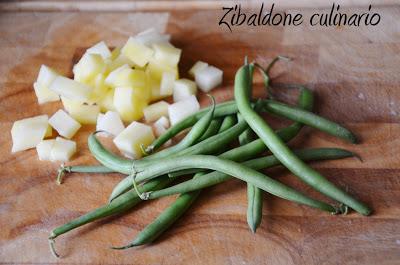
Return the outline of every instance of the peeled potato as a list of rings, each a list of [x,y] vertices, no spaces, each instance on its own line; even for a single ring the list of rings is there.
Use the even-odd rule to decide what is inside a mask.
[[[113,141],[119,150],[130,157],[137,159],[142,157],[141,144],[145,148],[153,142],[155,138],[151,127],[147,125],[137,122],[132,122],[129,126],[122,131]]]

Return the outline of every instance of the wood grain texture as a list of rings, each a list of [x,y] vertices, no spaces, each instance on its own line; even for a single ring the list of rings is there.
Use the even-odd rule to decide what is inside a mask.
[[[0,262],[20,264],[24,263],[47,264],[51,263],[130,264],[390,264],[398,264],[400,259],[400,162],[398,158],[400,126],[400,93],[399,89],[400,39],[399,6],[381,6],[378,11],[384,16],[381,24],[374,28],[289,28],[278,27],[254,28],[238,27],[231,34],[216,25],[221,11],[152,12],[148,13],[42,12],[0,13],[0,131],[0,146],[2,154],[0,158]],[[122,45],[129,36],[151,26],[172,34],[172,42],[183,49],[181,66],[183,76],[194,62],[201,59],[224,70],[224,85],[212,92],[219,102],[231,99],[234,73],[246,55],[265,65],[277,54],[289,55],[294,61],[278,63],[271,74],[279,99],[292,102],[295,95],[283,87],[289,83],[303,83],[313,89],[317,96],[316,112],[345,124],[362,139],[361,145],[350,145],[325,134],[307,128],[292,142],[292,147],[337,146],[357,152],[365,162],[352,159],[311,164],[332,181],[367,203],[375,210],[371,217],[363,217],[354,213],[344,216],[334,216],[265,195],[262,225],[255,235],[250,232],[246,222],[246,199],[245,184],[233,179],[224,184],[207,189],[194,205],[173,228],[167,231],[155,244],[121,252],[110,250],[108,246],[126,243],[176,198],[170,197],[144,203],[125,215],[106,219],[73,231],[57,239],[57,248],[65,259],[55,260],[48,250],[47,237],[51,229],[105,203],[113,187],[121,178],[120,174],[103,175],[72,174],[61,187],[54,183],[57,164],[38,162],[35,149],[10,155],[11,145],[10,128],[15,120],[44,113],[51,115],[61,106],[60,102],[38,106],[32,86],[41,64],[46,64],[66,75],[72,75],[71,67],[83,50],[100,40],[104,40],[111,46]],[[87,135],[94,130],[93,126],[85,126],[73,139],[77,141],[79,152],[71,164],[96,164],[86,146]],[[317,198],[323,198],[282,169],[273,169],[266,173]],[[256,95],[264,95],[261,78],[256,76]],[[277,127],[288,122],[266,117]],[[203,106],[208,104],[207,98],[201,94],[200,99]],[[301,12],[312,12],[306,8]]]

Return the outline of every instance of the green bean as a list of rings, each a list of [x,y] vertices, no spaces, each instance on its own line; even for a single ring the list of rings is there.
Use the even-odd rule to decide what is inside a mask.
[[[88,145],[91,152],[100,163],[109,168],[123,174],[130,174],[131,172],[132,163],[134,163],[136,167],[145,168],[149,164],[153,163],[152,161],[138,160],[132,160],[121,157],[112,153],[104,148],[104,146],[100,143],[96,137],[97,132],[93,132],[88,138]],[[194,154],[210,154],[217,151],[235,139],[242,132],[247,128],[247,123],[244,121],[238,123],[227,130],[190,147],[178,152],[172,156],[180,156]]]
[[[220,133],[227,130],[236,124],[237,121],[235,115],[227,115],[229,116],[225,116],[221,125],[219,129],[218,133]]]
[[[234,126],[227,130],[207,139],[176,154],[174,157],[184,156],[198,154],[211,154],[221,150],[248,127],[246,121],[241,121]],[[114,155],[102,147],[94,135],[93,137],[89,137],[89,147],[92,153],[98,161],[106,166],[114,166]],[[120,181],[113,190],[109,199],[111,201],[116,197],[131,188],[132,182],[129,177],[127,177]],[[122,173],[127,174],[131,174],[132,165],[136,163],[132,161],[129,163],[131,164],[121,163],[115,169]],[[139,161],[135,164],[137,168],[145,168],[150,164],[148,163],[144,164]]]
[[[125,249],[136,246],[147,244],[152,242],[162,234],[166,230],[180,218],[193,203],[196,200],[200,193],[200,190],[188,193],[182,194],[167,208],[151,223],[144,228],[136,237],[132,242],[125,246],[119,247],[113,247],[113,249]]]
[[[154,163],[141,170],[135,168],[132,170],[136,173],[130,175],[131,182],[134,178],[139,182],[148,180],[177,170],[196,167],[197,168],[208,169],[222,172],[235,177],[244,181],[249,182],[259,188],[278,197],[333,213],[336,212],[334,207],[326,203],[315,200],[259,172],[246,166],[245,166],[233,161],[209,155],[188,155],[190,156],[178,157],[169,157],[159,159],[157,164]]]
[[[261,138],[247,144],[230,150],[222,154],[221,153],[221,157],[235,161],[242,161],[247,160],[253,158],[257,155],[267,150],[267,148]],[[286,127],[285,127],[276,131],[277,135],[285,142],[288,142],[296,136],[299,132],[302,127],[302,123],[296,122]],[[300,92],[298,102],[298,106],[307,110],[312,110],[314,102],[313,94],[312,91],[304,87],[300,87]],[[175,177],[199,172],[199,169],[189,169],[187,170],[183,170],[179,172],[173,172],[168,175],[171,177]]]
[[[131,247],[145,244],[150,243],[158,237],[182,216],[186,211],[194,202],[197,198],[201,192],[201,190],[197,190],[189,193],[182,194],[166,209],[151,223],[144,228],[129,245],[123,247],[113,248],[116,249],[125,249]],[[230,116],[226,116],[223,121],[221,121],[217,127],[219,130],[218,132],[222,132],[230,128],[235,122],[234,117]],[[194,178],[195,179],[206,173],[200,172],[195,175]],[[214,135],[217,131],[212,129],[213,133],[209,132],[208,136]],[[223,122],[224,126],[220,126]]]
[[[262,218],[263,196],[261,190],[253,185],[247,182],[247,199],[248,203],[247,214],[247,222],[252,232],[255,233],[257,229],[261,223]],[[249,143],[254,136],[252,131],[248,127],[239,137],[239,141],[240,145],[245,145],[243,144]],[[242,119],[238,113],[238,120]]]
[[[317,115],[309,111],[304,110],[299,108],[290,106],[282,103],[270,100],[271,101],[265,101],[262,103],[264,108],[267,112],[287,118],[291,120],[299,122],[322,131],[334,136],[338,137],[353,143],[357,143],[357,138],[352,132],[340,125],[327,119]]]
[[[154,199],[181,193],[194,191],[200,189],[201,189],[221,183],[232,178],[230,175],[215,171],[196,179],[191,179],[173,186],[157,191],[150,192],[147,199]],[[350,157],[354,156],[354,154],[346,150],[337,148],[315,148],[313,149],[307,149],[294,151],[302,160],[307,161],[338,159]],[[255,170],[261,170],[280,165],[282,163],[273,155],[249,160],[242,164]]]
[[[220,127],[222,124],[222,118],[218,118],[213,120],[212,120],[207,130],[196,142],[197,143],[202,141],[214,135],[219,131]]]
[[[113,215],[119,214],[127,211],[133,207],[141,201],[142,201],[138,196],[135,191],[129,191],[114,200],[110,203],[100,207],[85,214],[65,224],[54,229],[51,233],[49,238],[51,246],[52,251],[55,256],[58,256],[54,249],[54,239],[61,235],[81,226],[100,219]],[[154,179],[144,184],[140,189],[143,192],[161,189],[167,186],[172,180],[166,176],[162,176]]]
[[[204,116],[199,119],[187,135],[177,144],[171,147],[150,155],[142,159],[145,160],[152,159],[156,159],[161,157],[165,157],[176,154],[178,152],[185,149],[190,146],[197,142],[207,131],[211,123],[212,123],[215,109],[215,101],[213,97],[211,97],[212,101],[212,106],[209,110]]]
[[[270,150],[290,171],[312,187],[325,195],[345,204],[346,205],[364,215],[368,215],[372,212],[366,205],[358,201],[337,187],[326,179],[320,174],[314,170],[298,158],[283,142],[256,112],[252,108],[246,94],[246,90],[248,85],[249,75],[249,69],[248,65],[244,65],[237,71],[235,78],[234,92],[237,105],[240,112],[249,125],[253,130],[263,141]]]
[[[201,110],[187,117],[173,126],[169,128],[166,132],[154,141],[151,145],[146,148],[146,153],[152,153],[163,145],[167,141],[175,136],[182,131],[192,126],[203,116],[209,111],[210,107]],[[227,101],[227,102],[216,104],[214,114],[214,118],[222,117],[227,115],[236,114],[237,110],[236,103],[233,101]]]
[[[65,173],[114,173],[115,171],[106,167],[102,165],[84,166],[79,165],[75,166],[64,166],[64,164],[62,164],[58,170],[57,179],[56,181],[58,185],[62,184],[63,176],[64,178]]]

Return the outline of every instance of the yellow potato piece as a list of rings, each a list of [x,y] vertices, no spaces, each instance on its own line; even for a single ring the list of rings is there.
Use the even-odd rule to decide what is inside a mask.
[[[79,102],[73,101],[63,97],[61,99],[65,109],[70,115],[72,117],[77,121],[82,124],[96,124],[97,120],[97,117],[100,112],[100,106],[96,105],[92,105],[82,104]]]
[[[121,53],[128,57],[131,61],[140,67],[144,67],[149,61],[152,57],[154,52],[153,49],[150,48],[140,43],[133,38],[131,37],[124,46],[121,51]]]
[[[120,115],[123,121],[129,122],[141,119],[143,116],[143,111],[144,107],[146,107],[148,103],[136,90],[131,87],[116,87],[114,94],[114,99],[113,103],[117,111]]]

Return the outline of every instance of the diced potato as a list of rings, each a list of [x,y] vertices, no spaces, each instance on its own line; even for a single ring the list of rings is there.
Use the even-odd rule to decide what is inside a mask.
[[[198,101],[197,100],[196,96],[193,95],[183,100],[173,104],[169,105],[168,109],[169,117],[172,126],[174,125],[188,116],[196,112],[200,109],[200,105]]]
[[[46,133],[48,125],[48,115],[41,115],[16,121],[14,123],[11,130],[12,142],[13,142],[12,153],[33,148],[43,139]]]
[[[52,127],[48,124],[44,138],[48,138],[52,136],[53,132],[53,131]]]
[[[154,56],[155,60],[173,67],[177,66],[180,59],[181,53],[181,49],[176,48],[170,44],[166,43],[159,43],[153,45],[154,52]]]
[[[91,54],[87,53],[82,56],[82,57],[78,63],[73,67],[74,79],[75,80],[79,82],[87,84],[92,79],[97,75],[105,70],[105,63],[101,55],[99,54]]]
[[[111,53],[109,49],[105,43],[104,41],[101,41],[98,43],[86,50],[86,53],[93,54],[100,54],[103,59],[107,59],[111,57]]]
[[[42,83],[35,82],[33,85],[36,96],[39,104],[44,104],[44,103],[57,101],[60,99],[58,94],[41,84]]]
[[[60,76],[55,70],[45,65],[41,65],[38,76],[36,82],[39,83],[48,88],[52,82],[56,79],[56,77]]]
[[[38,155],[39,160],[44,161],[50,161],[51,159],[51,151],[54,144],[56,140],[52,139],[53,140],[42,140],[36,147],[36,148]]]
[[[155,138],[153,133],[151,127],[141,123],[137,122],[133,122],[126,128],[113,140],[118,149],[123,153],[136,159],[142,158],[141,144],[145,148],[153,142]]]
[[[167,102],[163,101],[159,101],[159,102],[152,104],[144,108],[143,111],[146,122],[152,122],[158,119],[163,116],[167,116],[168,114],[168,108],[169,104]]]
[[[153,59],[152,58],[146,68],[146,72],[150,78],[154,79],[160,82],[162,78],[163,74],[163,73],[168,72],[173,73],[175,77],[175,79],[178,79],[179,77],[178,70],[177,66],[172,67],[165,63],[163,63],[156,61]]]
[[[114,105],[114,89],[110,89],[106,94],[98,103],[102,112],[112,111],[116,111],[116,109]]]
[[[152,127],[153,129],[153,131],[156,137],[158,137],[165,133],[166,132],[166,128],[165,128],[159,124],[154,123]]]
[[[83,84],[68,78],[62,76],[58,76],[51,84],[49,88],[55,92],[59,95],[67,98],[73,100],[81,102],[89,102],[92,90],[90,86]]]
[[[92,82],[88,84],[93,87],[90,98],[90,103],[97,103],[102,100],[101,99],[105,97],[108,92],[111,88],[107,85],[105,83],[105,78],[104,74],[98,74],[92,81]]]
[[[123,121],[129,122],[143,118],[143,108],[147,106],[147,101],[142,98],[142,95],[139,95],[137,91],[131,87],[116,87],[114,94],[114,105],[116,109],[120,115]]]
[[[176,79],[175,78],[175,74],[174,74],[170,72],[164,72],[162,75],[161,83],[160,88],[160,95],[163,96],[169,96],[173,94],[174,83]]]
[[[73,118],[77,121],[82,124],[96,124],[98,114],[100,113],[100,106],[96,105],[91,105],[83,104],[79,102],[73,101],[63,97],[61,98],[65,109],[71,116]]]
[[[61,161],[65,162],[70,160],[70,159],[76,151],[76,142],[75,142],[71,140],[67,140],[60,137],[57,137],[51,149],[50,156],[50,160],[53,161]]]
[[[162,34],[157,31],[153,28],[151,28],[147,30],[139,33],[134,37],[133,37],[136,41],[149,47],[151,47],[152,44],[161,43],[168,43],[170,40],[170,35],[166,34]]]
[[[116,58],[107,62],[105,73],[107,74],[124,65],[128,65],[129,67],[133,67],[134,65],[134,63],[127,57],[123,54],[119,54]]]
[[[59,96],[53,91],[49,89],[50,84],[52,83],[59,74],[56,71],[49,67],[45,65],[41,65],[37,79],[33,86],[34,86],[35,93],[38,99],[38,103],[41,104],[48,102],[57,101],[59,100]]]
[[[153,55],[154,51],[150,48],[145,45],[142,44],[134,39],[134,38],[130,37],[127,42],[124,46],[121,51],[121,53],[128,57],[132,62],[141,67],[145,66]]]
[[[194,78],[195,78],[196,73],[201,70],[206,68],[208,65],[209,64],[202,61],[197,61],[192,67],[189,71],[189,75]]]
[[[64,111],[60,109],[49,119],[49,123],[60,135],[65,137],[69,139],[73,137],[76,132],[78,131],[81,126],[81,125]]]
[[[168,127],[169,127],[169,123],[168,119],[164,116],[163,116],[153,124],[152,129],[153,127],[153,131],[155,134],[157,138],[166,132]],[[169,140],[162,146],[168,146],[172,144],[172,142],[173,141]],[[168,126],[165,126],[166,125]]]
[[[147,102],[151,96],[151,92],[149,88],[147,75],[144,71],[140,70],[132,69],[126,66],[123,66],[113,71],[106,79],[105,82],[113,88],[118,87],[127,87],[127,86],[131,87],[137,91],[137,94],[144,98]]]
[[[160,94],[160,82],[154,79],[150,78],[148,78],[149,90],[150,88],[151,93],[150,102],[157,101],[161,99],[167,97],[165,96]]]
[[[166,129],[168,129],[170,127],[170,123],[167,117],[164,116],[160,118],[153,124],[156,124],[165,128]]]
[[[174,82],[173,96],[174,102],[177,102],[196,94],[197,90],[197,88],[196,83],[188,79],[179,79]]]
[[[114,84],[117,83],[120,78],[121,75],[124,75],[124,72],[128,70],[131,70],[130,66],[127,64],[123,64],[125,65],[120,66],[108,74],[108,75],[105,80],[105,83],[110,86],[113,87],[114,87]]]
[[[203,69],[196,72],[195,77],[196,83],[200,89],[204,92],[208,92],[219,85],[222,84],[223,75],[223,71],[213,66],[207,66],[207,67]]]
[[[100,113],[97,120],[96,130],[99,131],[104,131],[114,136],[116,136],[121,133],[124,129],[125,128],[118,113],[113,111],[109,111],[104,114],[104,115]]]

